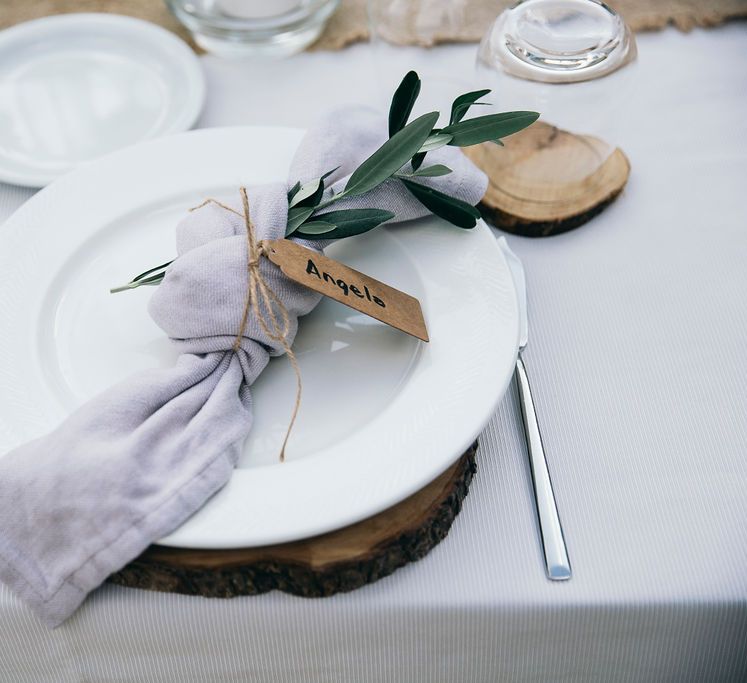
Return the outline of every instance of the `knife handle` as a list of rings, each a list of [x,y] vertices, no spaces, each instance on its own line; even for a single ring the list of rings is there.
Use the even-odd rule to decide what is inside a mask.
[[[548,468],[536,413],[529,383],[521,352],[519,352],[516,368],[516,378],[519,400],[524,424],[529,461],[531,470],[547,575],[550,580],[559,581],[571,579],[571,569]]]

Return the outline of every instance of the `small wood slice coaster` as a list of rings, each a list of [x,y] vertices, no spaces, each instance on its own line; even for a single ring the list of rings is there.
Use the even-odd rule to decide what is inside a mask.
[[[539,237],[559,234],[581,225],[599,213],[619,195],[628,180],[631,165],[620,148],[611,149],[603,140],[590,136],[576,135],[539,121],[528,128],[505,139],[505,147],[487,143],[463,149],[464,153],[489,176],[489,186],[479,208],[486,219],[501,230],[529,237]]]
[[[323,597],[352,590],[385,577],[403,565],[421,559],[446,536],[466,497],[475,469],[476,442],[456,463],[430,484],[398,504],[372,517],[345,528],[309,539],[267,547],[227,550],[196,550],[151,546],[138,558],[108,579],[113,584],[151,590],[220,598],[259,594],[275,589],[306,597]]]

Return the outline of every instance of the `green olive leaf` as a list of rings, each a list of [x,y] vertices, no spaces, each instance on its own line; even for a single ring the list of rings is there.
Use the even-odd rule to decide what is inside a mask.
[[[311,206],[316,207],[322,199],[325,189],[325,179],[339,169],[339,166],[323,174],[319,180],[318,187],[314,193],[302,200],[298,202],[298,206]]]
[[[476,225],[476,219],[480,218],[480,213],[475,207],[457,198],[452,197],[430,187],[403,178],[402,181],[415,198],[434,214],[459,227],[467,229],[472,228]]]
[[[388,121],[388,130],[390,138],[405,126],[410,115],[421,88],[421,82],[418,75],[414,70],[407,73],[394,93],[390,107]]]
[[[436,164],[431,166],[419,169],[410,175],[414,177],[437,177],[446,175],[451,173],[453,169],[441,164]]]
[[[166,269],[174,260],[168,262],[150,269],[138,275],[125,285],[116,287],[110,289],[110,293],[117,293],[142,286],[159,285],[164,278]]]
[[[390,177],[414,156],[428,137],[439,116],[438,111],[422,115],[408,124],[388,140],[356,169],[350,177],[343,193],[347,196],[354,196],[363,194],[372,189]]]
[[[306,199],[313,196],[321,188],[323,192],[323,182],[322,178],[316,178],[301,185],[301,186],[289,204],[289,208],[296,206]]]
[[[314,220],[302,224],[295,232],[293,236],[314,236],[329,233],[337,227],[335,224],[325,221],[320,221]]]
[[[524,111],[515,111],[488,115],[465,120],[452,124],[442,129],[443,133],[448,133],[452,135],[452,139],[448,144],[452,146],[465,147],[508,136],[521,130],[535,122],[539,116],[538,112]]]
[[[428,137],[418,151],[420,153],[424,153],[435,150],[451,143],[453,136],[447,133],[439,132],[440,133],[433,134]]]
[[[491,92],[489,89],[470,92],[461,95],[455,99],[452,105],[450,119],[450,124],[458,123],[464,117],[471,106],[477,103],[477,100]],[[487,103],[478,103],[482,105]]]
[[[294,186],[290,189],[287,196],[289,204],[291,202],[301,187],[301,185],[300,181],[296,182]]]
[[[426,156],[426,152],[420,152],[413,156],[411,163],[412,168],[413,172],[418,170],[422,164]]]
[[[314,222],[319,221],[336,225],[335,230],[324,234],[324,239],[338,239],[364,233],[393,218],[395,213],[384,210],[372,208],[373,209],[352,209],[333,211],[315,216]],[[306,223],[296,231],[295,236],[305,236]]]
[[[289,209],[288,214],[287,228],[285,234],[286,237],[294,233],[295,231],[305,220],[309,218],[314,211],[314,207],[296,207]]]

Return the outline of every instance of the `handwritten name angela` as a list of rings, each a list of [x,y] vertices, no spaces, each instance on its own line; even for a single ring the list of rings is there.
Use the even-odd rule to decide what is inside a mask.
[[[328,272],[320,272],[318,268],[311,258],[307,260],[306,273],[331,284],[338,287],[346,297],[351,293],[355,296],[362,299],[365,298],[383,308],[387,306],[382,299],[372,294],[367,286],[363,285],[363,292],[354,284],[349,284],[341,279],[337,279]]]

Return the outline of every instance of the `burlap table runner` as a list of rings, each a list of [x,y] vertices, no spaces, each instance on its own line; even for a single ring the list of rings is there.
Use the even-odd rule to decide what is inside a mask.
[[[731,19],[747,17],[747,0],[640,0],[614,0],[610,4],[622,14],[631,28],[637,31],[660,29],[669,24],[686,31],[696,26],[713,26]],[[191,42],[187,32],[170,13],[161,0],[34,0],[0,0],[0,29],[31,19],[53,14],[73,12],[108,12],[136,16],[166,27]],[[366,0],[342,0],[341,7],[332,19],[323,35],[312,49],[336,50],[368,38]],[[438,42],[478,42],[490,21],[505,7],[511,4],[513,0],[473,0],[466,20],[459,31],[439,36]],[[425,43],[413,32],[408,41],[413,44]]]

